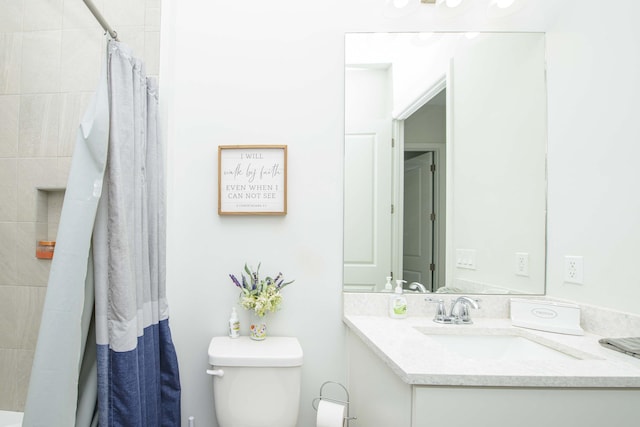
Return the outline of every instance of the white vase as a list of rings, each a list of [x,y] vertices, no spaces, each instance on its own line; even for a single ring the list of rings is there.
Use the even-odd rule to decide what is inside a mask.
[[[256,315],[252,313],[251,317],[249,333],[250,338],[254,340],[264,340],[267,335],[267,330],[266,315],[261,317]]]

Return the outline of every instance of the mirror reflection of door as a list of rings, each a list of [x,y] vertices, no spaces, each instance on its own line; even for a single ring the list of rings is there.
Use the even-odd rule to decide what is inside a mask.
[[[434,183],[435,165],[433,152],[405,152],[405,156],[416,155],[404,161],[403,245],[403,279],[409,283],[418,282],[422,284],[429,290],[433,290],[433,273],[435,269],[434,256],[434,229],[436,216],[434,208]]]
[[[398,167],[398,174],[402,176],[401,184],[398,190],[402,195],[400,226],[402,240],[401,251],[402,275],[408,286],[414,281],[423,284],[427,291],[433,292],[446,284],[445,273],[446,247],[445,243],[446,213],[446,193],[447,109],[445,80],[443,77],[424,97],[424,104],[400,121],[401,127],[397,135],[403,161]]]
[[[383,67],[348,67],[345,74],[345,165],[344,188],[344,289],[352,291],[375,291],[382,288],[391,271],[391,157],[391,142],[392,136],[390,69]]]

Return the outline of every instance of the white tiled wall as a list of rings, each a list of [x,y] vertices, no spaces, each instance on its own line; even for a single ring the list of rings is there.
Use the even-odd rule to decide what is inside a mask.
[[[50,261],[35,259],[36,240],[42,236],[44,226],[49,239],[54,237],[61,200],[61,192],[46,192],[45,198],[50,210],[45,216],[38,209],[39,188],[49,189],[65,187],[78,124],[98,81],[106,44],[104,32],[81,0],[0,0],[0,129],[0,385],[0,410],[23,410],[48,276]],[[137,55],[145,59],[147,74],[157,74],[159,65],[160,0],[94,0],[95,4],[118,34],[120,40],[130,45]]]

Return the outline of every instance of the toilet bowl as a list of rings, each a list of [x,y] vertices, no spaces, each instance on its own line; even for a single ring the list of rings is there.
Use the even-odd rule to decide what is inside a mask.
[[[220,337],[213,337],[208,348],[209,362],[214,368],[207,371],[213,378],[214,402],[216,417],[220,427],[295,427],[297,423],[300,397],[301,373],[303,358],[302,348],[295,337],[269,337],[263,341],[255,341],[243,336],[238,338]]]

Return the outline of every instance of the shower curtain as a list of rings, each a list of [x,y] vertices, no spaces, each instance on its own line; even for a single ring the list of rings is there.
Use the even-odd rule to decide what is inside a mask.
[[[163,154],[158,133],[157,110],[157,84],[145,76],[143,63],[122,43],[110,40],[107,49],[107,58],[98,90],[80,125],[61,216],[55,253],[52,264],[23,422],[24,427],[145,426],[180,426],[180,386],[177,360],[168,323],[168,310],[165,288],[165,222]]]

